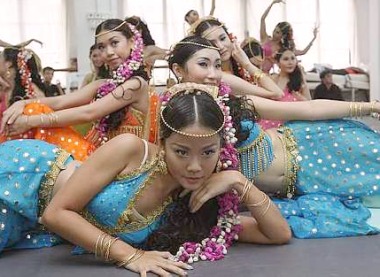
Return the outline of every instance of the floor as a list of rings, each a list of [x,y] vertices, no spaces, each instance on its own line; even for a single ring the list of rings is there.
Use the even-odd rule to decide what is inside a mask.
[[[380,235],[373,236],[327,239],[317,239],[305,240],[293,239],[290,244],[282,246],[265,246],[241,244],[237,244],[230,248],[229,253],[225,259],[217,262],[199,262],[194,265],[195,269],[189,272],[189,276],[212,276],[225,277],[229,276],[280,277],[354,277],[358,276],[365,277],[379,276],[380,268]],[[71,256],[70,251],[71,247],[67,245],[62,245],[54,247],[36,250],[13,251],[2,253],[0,257],[0,277],[22,277],[26,276],[37,277],[70,277],[74,276],[87,277],[113,277],[138,276],[138,275],[95,260],[93,255]],[[370,220],[376,225],[380,227],[380,209],[373,209],[373,216]],[[373,128],[380,131],[380,122],[367,117],[364,121]]]

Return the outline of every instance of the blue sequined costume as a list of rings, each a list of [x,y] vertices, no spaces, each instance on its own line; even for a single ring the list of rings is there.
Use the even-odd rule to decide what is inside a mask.
[[[290,225],[295,237],[304,238],[338,237],[360,235],[377,234],[380,230],[367,224],[366,220],[370,217],[371,213],[362,203],[361,197],[369,195],[379,194],[380,176],[380,135],[360,122],[349,120],[329,120],[325,121],[294,121],[286,123],[277,130],[284,135],[285,145],[289,153],[288,158],[287,170],[290,174],[289,181],[283,191],[283,195],[293,191],[288,187],[294,186],[294,195],[291,199],[283,198],[277,198],[273,199]],[[247,176],[249,175],[242,165],[242,172]],[[244,156],[241,164],[246,163]],[[292,183],[292,170],[294,174]],[[256,138],[250,138],[251,142]]]
[[[52,246],[63,241],[59,237],[44,230],[43,226],[38,224],[38,220],[51,198],[52,189],[59,172],[73,159],[67,152],[45,142],[37,140],[14,140],[0,144],[0,253],[3,249],[28,248],[36,248]],[[82,213],[85,218],[104,231],[116,236],[133,245],[140,245],[151,232],[157,228],[164,210],[171,200],[169,199],[158,209],[149,216],[143,217],[134,209],[134,203],[140,192],[149,185],[157,170],[158,158],[145,163],[141,168],[123,176],[119,176],[94,197]]]

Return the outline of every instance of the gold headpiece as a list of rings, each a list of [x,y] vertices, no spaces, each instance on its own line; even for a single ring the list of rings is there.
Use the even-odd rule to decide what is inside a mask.
[[[123,22],[114,28],[113,29],[104,31],[99,33],[95,35],[95,39],[96,38],[100,36],[114,31],[118,29],[124,25],[125,23],[126,25],[126,21],[123,21]]]
[[[215,20],[219,22],[220,21],[216,18],[212,16],[206,16],[201,18],[200,18],[192,24],[191,25],[188,31],[187,30],[188,35],[195,35],[195,32],[198,26],[203,22],[209,20]],[[220,26],[222,26],[224,25],[222,22]],[[201,36],[204,37],[206,36]]]
[[[208,93],[211,96],[215,99],[217,99],[219,91],[219,89],[217,86],[200,84],[196,83],[187,82],[183,83],[177,84],[171,87],[165,94],[165,95],[170,94],[168,95],[171,99],[173,97],[180,92],[184,92],[185,94],[194,93],[198,92],[199,91]]]
[[[219,88],[216,86],[206,85],[194,83],[183,83],[172,86],[164,95],[160,115],[160,117],[165,126],[175,133],[188,137],[201,138],[211,137],[219,133],[224,127],[226,118],[224,117],[223,122],[219,128],[215,131],[209,133],[203,134],[196,134],[184,132],[176,129],[169,124],[165,119],[163,115],[167,103],[171,98],[175,97],[178,93],[182,92],[185,94],[199,94],[203,92],[208,94],[214,98],[214,99],[218,99]],[[224,114],[222,110],[220,111]]]
[[[213,49],[218,51],[221,50],[217,47],[209,45],[207,45],[195,42],[189,41],[181,41],[175,44],[178,45],[186,45],[184,44],[199,46],[205,48]]]
[[[248,45],[250,53],[253,56],[251,57],[255,57],[254,53],[253,52],[252,46],[252,42],[257,43],[259,46],[260,44],[260,42],[256,39],[252,37],[250,37],[246,39],[241,43],[241,48],[243,48],[247,45]]]

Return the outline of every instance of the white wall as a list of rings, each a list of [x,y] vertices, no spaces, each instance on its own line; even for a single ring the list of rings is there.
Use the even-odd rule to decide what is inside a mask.
[[[379,42],[380,34],[380,21],[379,17],[380,11],[380,4],[378,0],[369,0],[369,8],[368,13],[369,23],[369,27],[367,30],[363,30],[368,37],[369,55],[370,76],[371,78],[370,96],[371,100],[380,99],[380,40]]]

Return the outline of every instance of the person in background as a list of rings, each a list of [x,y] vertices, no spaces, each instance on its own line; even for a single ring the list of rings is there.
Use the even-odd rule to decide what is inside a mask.
[[[192,25],[191,34],[208,39],[220,50],[222,62],[223,80],[230,85],[234,93],[234,94],[249,95],[255,95],[267,98],[276,99],[283,97],[283,91],[274,83],[272,79],[259,68],[252,64],[245,52],[241,48],[233,34],[229,33],[225,24],[221,22],[217,19],[212,17],[202,18]]]
[[[294,53],[291,49],[287,48],[282,48],[276,54],[275,58],[280,70],[278,74],[272,74],[271,76],[275,83],[281,88],[285,95],[277,101],[285,102],[304,101],[311,100],[311,97],[309,89],[305,81],[303,70],[299,64],[296,57]],[[257,122],[264,130],[272,128],[277,128],[284,122],[280,120],[270,120],[263,118]]]
[[[96,44],[95,44],[90,47],[89,56],[89,57],[91,61],[91,72],[90,72],[86,74],[80,87],[81,88],[94,81],[100,79],[106,79],[111,77],[108,69],[105,63],[100,50],[98,48]]]
[[[315,89],[315,91],[313,97],[315,99],[327,99],[344,101],[341,89],[335,84],[334,84],[331,70],[327,69],[320,73],[321,84],[318,85]]]
[[[184,20],[190,25],[191,25],[200,19],[200,17],[198,11],[194,10],[189,10],[185,15]],[[209,16],[213,16],[216,7],[215,2],[215,0],[212,0],[211,9],[209,15]]]
[[[132,133],[151,142],[157,142],[157,133],[156,126],[158,103],[158,95],[148,92],[148,78],[143,63],[143,43],[140,32],[131,24],[119,19],[109,19],[99,24],[95,32],[96,43],[104,56],[107,64],[113,72],[112,79],[100,79],[89,84],[77,92],[58,96],[41,98],[38,102],[31,100],[25,100],[19,101],[7,109],[3,114],[0,132],[8,139],[18,135],[23,137],[24,132],[31,130],[38,135],[37,139],[42,139],[65,149],[79,159],[84,160],[99,146],[118,134],[127,133]],[[84,137],[69,127],[86,122],[94,122],[93,129]]]
[[[62,88],[59,82],[56,83],[58,84],[52,84],[52,82],[54,75],[54,69],[51,67],[44,67],[42,73],[43,73],[43,77],[44,91],[46,97],[49,97],[63,95],[64,93]]]
[[[265,20],[271,9],[274,4],[281,3],[286,3],[281,0],[273,0],[272,2],[263,14],[261,18],[260,29],[260,39],[264,53],[264,62],[262,68],[263,71],[269,73],[275,63],[275,55],[281,48],[291,46],[291,48],[294,52],[296,56],[304,55],[308,52],[316,38],[318,33],[318,29],[316,26],[313,31],[313,38],[306,47],[302,50],[297,50],[294,43],[293,32],[293,28],[289,22],[279,22],[273,31],[272,37],[267,34],[266,28],[266,24]],[[288,45],[287,46],[283,45],[284,41],[287,41]]]

